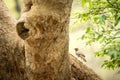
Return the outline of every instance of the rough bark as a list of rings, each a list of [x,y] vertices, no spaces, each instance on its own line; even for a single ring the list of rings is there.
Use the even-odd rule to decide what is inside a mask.
[[[17,28],[18,34],[21,38],[25,40],[25,53],[26,63],[27,75],[29,76],[29,80],[70,80],[71,77],[70,72],[70,65],[68,53],[68,49],[69,43],[68,45],[69,40],[68,29],[70,13],[72,2],[72,0],[24,0],[23,12],[21,17],[19,21],[18,20]]]
[[[72,55],[70,54],[71,70],[72,76],[72,80],[103,80],[100,78],[101,77],[97,75],[93,70],[89,68],[84,64]]]
[[[20,54],[24,54],[24,52],[23,45],[21,43],[23,42],[21,42],[19,37],[18,37],[16,32],[15,30],[15,26],[16,20],[10,16],[12,15],[9,14],[9,12],[3,1],[4,0],[0,0],[0,80],[23,80],[24,74],[23,75],[24,71],[23,67],[24,63],[23,65],[24,62],[23,59],[24,59],[23,55]]]
[[[24,42],[17,36],[15,27],[16,21],[15,19],[11,17],[8,10],[3,2],[3,0],[0,0],[0,80],[27,80],[28,77],[30,78],[28,80],[70,80],[71,75],[70,74],[70,64],[68,54],[68,27],[70,12],[70,7],[72,2],[68,2],[72,0],[57,0],[59,1],[54,0],[42,0],[38,1],[33,0],[32,2],[29,0],[24,0],[25,2],[23,12],[23,17],[18,21],[17,26],[17,30],[18,34],[21,38],[25,40],[25,48],[24,46]],[[70,56],[71,62],[71,66],[72,80],[101,80],[93,71],[80,62],[75,58],[72,56]],[[49,4],[47,4],[47,1],[48,1]],[[27,71],[27,76],[26,74]]]

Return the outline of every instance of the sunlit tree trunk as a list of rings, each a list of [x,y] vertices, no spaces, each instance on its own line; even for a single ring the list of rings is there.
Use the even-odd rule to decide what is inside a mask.
[[[68,31],[70,14],[72,2],[72,0],[24,0],[23,12],[21,17],[17,24],[17,28],[18,34],[24,41],[25,39],[25,53],[27,74],[29,76],[29,80],[70,80],[71,77],[70,72],[70,65],[68,53],[69,39],[69,33]]]

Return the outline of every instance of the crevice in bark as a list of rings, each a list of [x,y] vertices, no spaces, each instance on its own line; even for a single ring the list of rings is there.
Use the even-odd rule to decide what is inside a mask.
[[[24,23],[25,22],[19,22],[16,27],[17,29],[18,34],[24,41],[28,36],[29,38],[29,29],[25,28]]]

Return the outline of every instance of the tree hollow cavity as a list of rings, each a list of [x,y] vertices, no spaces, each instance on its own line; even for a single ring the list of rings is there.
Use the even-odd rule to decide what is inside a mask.
[[[29,29],[25,28],[24,23],[25,22],[21,22],[17,23],[17,27],[16,25],[18,35],[24,40],[29,37]]]

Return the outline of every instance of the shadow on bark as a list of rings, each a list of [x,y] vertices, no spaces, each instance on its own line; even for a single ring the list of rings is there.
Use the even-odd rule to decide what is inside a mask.
[[[0,0],[0,80],[27,80],[27,76],[26,73],[27,73],[25,69],[26,68],[25,63],[26,65],[25,60],[25,50],[24,43],[18,36],[16,32],[15,27],[12,26],[15,26],[16,20],[11,17],[11,15],[9,15],[9,11],[8,10],[3,2],[3,0]],[[74,56],[70,55],[71,67],[72,80],[102,80],[94,71],[90,69],[76,58]],[[22,28],[26,30],[20,30],[21,32],[25,32],[25,34],[20,34],[21,36],[26,35],[26,33],[29,31],[25,28]],[[54,80],[56,79],[51,79]],[[58,74],[57,76],[59,76]],[[25,37],[26,39],[26,36]]]

